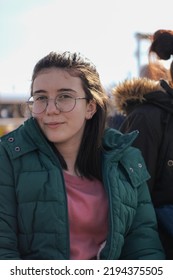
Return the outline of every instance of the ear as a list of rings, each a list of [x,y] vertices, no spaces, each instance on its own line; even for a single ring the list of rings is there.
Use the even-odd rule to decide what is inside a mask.
[[[87,105],[86,114],[86,118],[87,120],[92,118],[95,113],[97,110],[97,105],[95,101],[94,100],[90,100],[88,104]]]

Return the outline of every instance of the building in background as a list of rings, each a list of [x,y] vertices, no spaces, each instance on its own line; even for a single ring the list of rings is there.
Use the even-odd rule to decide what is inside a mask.
[[[14,94],[9,94],[0,92],[0,136],[1,136],[7,133],[16,128],[23,123],[25,119],[24,106],[23,106],[26,100],[26,98],[22,97],[19,95],[12,93]]]

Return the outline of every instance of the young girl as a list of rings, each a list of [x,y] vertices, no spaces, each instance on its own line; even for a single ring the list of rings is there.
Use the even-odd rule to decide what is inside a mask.
[[[105,128],[108,99],[103,89],[97,72],[94,65],[80,54],[67,52],[63,53],[56,53],[52,52],[37,62],[33,72],[31,87],[31,96],[27,103],[32,115],[22,126],[1,138],[0,153],[0,259],[27,259],[31,260],[46,259],[66,260],[71,259],[81,260],[100,259],[164,259],[164,253],[158,236],[156,219],[146,182],[149,177],[140,152],[130,146],[137,136],[137,132],[125,135],[113,129]]]

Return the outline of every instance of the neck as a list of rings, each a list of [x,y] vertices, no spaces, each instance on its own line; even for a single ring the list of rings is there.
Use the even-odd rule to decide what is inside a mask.
[[[63,157],[67,165],[67,173],[71,175],[78,175],[80,174],[76,174],[75,168],[75,164],[79,148],[80,147],[76,147],[73,145],[67,147],[66,145],[56,144],[55,145],[55,146],[61,154]]]

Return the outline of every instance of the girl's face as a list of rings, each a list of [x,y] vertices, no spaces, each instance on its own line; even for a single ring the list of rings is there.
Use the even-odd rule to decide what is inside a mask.
[[[61,145],[69,145],[79,147],[81,141],[85,126],[86,121],[92,117],[96,111],[96,104],[93,100],[88,102],[86,99],[80,99],[76,100],[76,104],[72,111],[68,112],[63,112],[59,110],[56,106],[54,101],[56,97],[63,98],[68,98],[72,97],[76,98],[81,97],[86,97],[85,93],[82,86],[82,82],[80,78],[71,76],[67,71],[57,68],[50,68],[42,71],[37,75],[33,83],[33,92],[34,100],[41,100],[50,99],[46,108],[42,113],[36,114],[33,111],[32,116],[37,120],[40,127],[43,132],[49,141],[53,142],[57,148]]]

